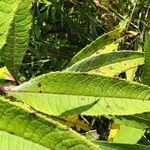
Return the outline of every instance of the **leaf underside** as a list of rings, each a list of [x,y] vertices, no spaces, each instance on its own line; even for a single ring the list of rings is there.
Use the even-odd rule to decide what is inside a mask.
[[[75,114],[98,115],[126,115],[147,112],[150,110],[150,101],[148,100],[150,96],[150,91],[149,87],[142,85],[128,82],[123,80],[113,79],[109,77],[106,77],[98,75],[92,75],[85,73],[60,72],[54,72],[56,73],[51,73],[40,76],[32,80],[17,87],[8,93],[15,97],[19,100],[25,102],[34,108],[42,112],[52,115],[63,116]]]

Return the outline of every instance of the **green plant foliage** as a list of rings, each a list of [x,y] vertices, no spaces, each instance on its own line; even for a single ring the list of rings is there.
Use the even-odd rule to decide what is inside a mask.
[[[113,140],[113,143],[121,143],[136,144],[138,142],[143,135],[145,131],[146,130],[134,128],[127,126],[122,125],[121,127],[120,125],[120,128]]]
[[[101,49],[107,45],[108,45],[115,41],[119,38],[123,36],[124,36],[125,30],[120,28],[118,28],[110,32],[99,37],[89,45],[88,45],[84,48],[78,53],[73,57],[69,65],[71,66],[73,64],[91,55],[100,49]]]
[[[143,83],[149,85],[150,85],[150,32],[147,32],[146,34],[144,47],[145,57],[144,69],[143,74]]]
[[[136,58],[138,59],[133,59],[120,62],[119,62],[112,64],[101,67],[93,70],[89,71],[89,73],[102,75],[111,77],[116,78],[118,78],[120,73],[127,72],[127,71],[132,69],[133,68],[143,64],[144,63],[144,59],[142,58]]]
[[[149,5],[148,0],[143,0],[139,1],[135,0],[130,1],[118,0],[111,1],[87,0],[80,1],[72,0],[67,1],[61,0],[37,0],[33,1],[29,0],[0,0],[0,79],[0,149],[5,150],[39,150],[100,150],[146,150],[150,149],[150,86],[149,46],[150,48],[149,15]],[[49,71],[65,70],[60,72],[49,72]],[[23,83],[21,81],[26,81],[31,77],[33,78],[27,82]],[[145,85],[134,82],[131,81],[143,82]],[[143,40],[144,42],[144,54],[143,51]],[[33,20],[30,17],[32,12]],[[31,19],[34,24],[31,26]],[[68,68],[65,68],[69,62]],[[103,140],[108,142],[99,142]]]
[[[37,143],[37,144],[33,142],[26,139],[23,139],[23,138],[16,135],[11,134],[7,132],[1,131],[0,130],[0,135],[1,139],[0,144],[0,149],[5,150],[28,150],[26,149],[31,150],[50,150],[50,149],[40,145],[40,144]]]
[[[6,40],[6,44],[4,46],[1,50],[1,55],[4,62],[9,71],[11,72],[13,76],[16,76],[21,65],[22,60],[25,53],[27,49],[28,41],[28,37],[29,31],[31,24],[31,15],[29,9],[30,11],[31,5],[31,0],[23,0],[25,1],[19,0],[16,3],[14,0],[8,1],[9,0],[5,0],[1,2],[5,4],[6,5],[2,5],[2,11],[4,10],[4,14],[6,8],[3,8],[4,7],[9,7],[8,5],[10,5],[10,8],[7,13],[11,14],[10,19],[11,21],[13,18],[13,22],[11,22],[11,25],[10,27],[6,24],[6,27],[5,26],[3,28],[6,28],[7,27],[9,30],[7,37],[7,41],[5,37],[4,40]],[[14,6],[14,8],[16,9],[11,13],[9,13]],[[9,20],[6,16],[6,21]],[[13,5],[9,3],[13,3],[15,5],[13,6]],[[6,32],[5,35],[7,32],[6,30]],[[9,18],[9,15],[8,16]]]
[[[145,112],[148,112],[150,108],[150,103],[148,100],[150,96],[150,91],[149,87],[134,83],[130,83],[123,80],[114,79],[107,77],[96,75],[90,75],[85,73],[58,72],[54,73],[51,73],[40,76],[32,80],[17,87],[8,93],[20,100],[28,104],[34,108],[42,112],[52,115],[59,115],[61,116],[75,114],[98,115],[126,115]],[[136,102],[136,108],[134,105]]]
[[[14,15],[19,4],[19,0],[9,0],[11,1],[6,0],[8,1],[4,0],[6,1],[1,0],[0,3],[0,21],[1,19],[0,28],[0,50],[6,42],[7,36],[10,26],[11,22],[12,23]]]
[[[35,150],[39,149],[44,150],[48,149],[67,150],[72,148],[76,150],[82,149],[89,150],[97,150],[99,149],[97,145],[95,145],[82,136],[74,132],[70,129],[61,125],[62,124],[56,123],[56,122],[49,119],[47,119],[29,110],[25,109],[19,105],[14,104],[1,97],[0,98],[0,130],[0,134],[1,138],[0,145],[0,149],[7,150],[9,149],[14,150],[13,148],[17,146],[19,150],[24,148],[28,145],[29,149]],[[23,146],[26,145],[25,147]]]
[[[145,129],[150,128],[150,114],[148,113],[143,113],[141,114],[132,115],[126,116],[115,116],[113,119],[115,123],[117,123],[125,125],[130,127],[134,127],[140,129]]]
[[[118,144],[103,142],[95,142],[100,145],[102,150],[149,150],[149,147],[147,147],[142,145],[134,144],[136,145],[130,144]]]
[[[110,65],[110,67],[114,64],[119,62],[120,63],[124,61],[126,61],[126,63],[129,63],[127,62],[131,60],[135,63],[133,64],[141,64],[139,60],[139,58],[142,60],[144,60],[144,54],[139,52],[127,51],[122,51],[118,52],[114,52],[103,54],[99,54],[95,56],[93,56],[83,59],[80,61],[76,63],[67,69],[65,70],[70,71],[78,71],[85,72],[95,69],[100,68],[98,69],[102,69],[99,67],[107,66],[105,65]],[[133,67],[130,64],[128,65],[131,67]]]

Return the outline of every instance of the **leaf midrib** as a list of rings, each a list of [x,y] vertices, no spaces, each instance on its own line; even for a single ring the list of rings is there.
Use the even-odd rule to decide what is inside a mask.
[[[119,99],[119,98],[123,99],[138,100],[142,100],[143,101],[144,100],[149,101],[148,97],[147,99],[145,98],[146,99],[142,98],[144,99],[140,98],[136,97],[138,98],[125,97],[117,96],[119,97],[107,96],[96,96],[92,95],[94,96],[90,95],[84,95],[80,94],[82,95],[76,94],[71,94],[67,93],[69,94],[65,93],[56,93],[42,92],[37,92],[33,91],[35,92],[29,91],[10,91],[7,93],[11,95],[11,93],[14,94],[12,93],[16,94],[14,93],[28,94],[39,94],[43,95],[41,94],[45,95],[43,94],[54,95],[60,95],[69,96],[67,95],[72,96],[76,96],[81,97],[79,96],[84,97],[89,97],[93,98],[91,97],[100,98],[109,98],[107,99],[114,98]]]

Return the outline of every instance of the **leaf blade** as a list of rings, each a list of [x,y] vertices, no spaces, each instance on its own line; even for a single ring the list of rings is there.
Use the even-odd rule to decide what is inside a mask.
[[[99,37],[89,45],[88,45],[84,48],[78,53],[73,57],[69,65],[70,66],[79,61],[83,59],[84,58],[88,57],[97,51],[105,46],[110,44],[116,40],[118,38],[119,38],[124,35],[125,29],[121,28],[118,28],[114,30]]]
[[[145,61],[144,65],[143,78],[143,83],[149,85],[150,85],[150,64],[149,66],[150,62],[150,32],[147,32],[146,34],[144,46]]]
[[[6,43],[2,49],[1,48],[1,52],[2,58],[6,66],[13,76],[17,75],[18,72],[24,55],[28,44],[29,35],[28,34],[31,24],[31,15],[29,9],[30,11],[31,5],[31,0],[25,0],[24,2],[20,1],[14,15],[13,20],[13,21],[9,30],[9,34],[8,34]]]
[[[97,75],[92,75],[84,73],[60,72],[51,73],[40,76],[34,79],[29,82],[19,86],[14,89],[8,93],[15,97],[19,100],[23,101],[27,103],[36,109],[45,113],[53,115],[60,115],[62,116],[75,114],[98,115],[102,114],[110,115],[108,114],[115,115],[121,115],[125,114],[126,115],[145,112],[148,112],[150,108],[150,104],[149,99],[150,95],[150,91],[149,87],[138,84],[132,83],[127,82],[123,80],[119,80]],[[133,107],[136,102],[136,107]]]
[[[30,141],[34,143],[37,143],[42,146],[49,149],[55,149],[59,150],[66,149],[72,147],[75,149],[81,149],[79,148],[94,150],[94,149],[98,150],[99,148],[84,137],[78,134],[64,126],[56,122],[34,113],[30,110],[18,104],[14,104],[14,103],[7,100],[2,97],[0,97],[0,130],[23,138]]]
[[[137,63],[140,61],[136,61],[140,59],[144,60],[144,54],[140,52],[126,51],[122,51],[118,52],[114,52],[103,54],[101,54],[94,56],[89,57],[80,61],[76,63],[70,67],[65,70],[70,71],[79,71],[84,72],[91,71],[91,70],[99,68],[101,71],[101,67],[103,67],[109,65],[110,65],[111,68],[111,64],[112,65],[116,63],[121,63],[119,62],[127,61],[126,63],[127,65],[128,61],[133,60],[134,62],[134,63],[141,64],[141,60],[140,63]]]
[[[1,19],[0,28],[0,50],[6,42],[8,32],[10,27],[9,27],[12,21],[13,21],[13,17],[18,6],[19,2],[19,0],[18,1],[16,0],[12,0],[8,1],[0,1],[0,21]]]

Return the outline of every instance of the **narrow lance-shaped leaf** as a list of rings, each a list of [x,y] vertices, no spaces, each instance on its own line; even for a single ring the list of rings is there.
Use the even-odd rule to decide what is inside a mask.
[[[0,149],[3,150],[23,150],[27,149],[32,150],[67,150],[72,149],[77,150],[81,149],[88,150],[98,150],[99,146],[89,141],[84,137],[78,134],[64,126],[56,122],[49,119],[47,119],[29,110],[23,108],[23,106],[18,105],[8,101],[0,96]]]
[[[62,116],[75,114],[98,115],[126,115],[147,112],[150,110],[150,100],[149,102],[150,95],[150,91],[149,87],[134,83],[130,83],[123,80],[113,79],[109,77],[106,77],[98,75],[91,75],[84,73],[60,72],[54,72],[56,73],[51,73],[43,75],[31,80],[30,81],[19,86],[13,89],[9,92],[13,96],[22,101],[28,104],[34,108],[42,112],[52,115],[58,115]]]
[[[145,61],[144,66],[143,79],[143,83],[149,85],[150,85],[150,32],[147,32],[146,34],[144,46]]]
[[[88,45],[84,48],[78,53],[73,57],[69,65],[70,66],[79,61],[82,60],[82,59],[90,56],[97,51],[105,46],[110,44],[114,42],[117,39],[123,36],[124,36],[125,30],[120,28],[118,28],[114,30],[99,37],[89,45]]]
[[[5,45],[4,46],[1,50],[1,55],[4,62],[6,66],[10,72],[13,76],[16,76],[20,67],[23,57],[27,48],[28,43],[29,31],[31,24],[31,13],[30,15],[31,0],[18,0],[17,3],[19,2],[19,3],[14,15],[13,20],[11,23],[11,26],[9,32],[7,36],[7,40]],[[8,3],[8,0],[5,2]]]
[[[19,3],[19,0],[1,0],[0,3],[0,50],[6,42],[8,32],[9,32],[10,25],[13,20],[13,18]]]
[[[105,66],[110,65],[110,66],[116,63],[120,63],[120,62],[132,60],[133,60],[135,64],[137,60],[140,59],[144,60],[144,54],[140,52],[126,51],[121,51],[117,52],[113,52],[104,54],[97,54],[99,55],[89,57],[82,60],[76,63],[70,67],[65,70],[70,71],[79,71],[84,72],[91,71],[91,70],[99,68]],[[138,61],[137,65],[139,63]],[[127,61],[126,63],[128,63]]]

